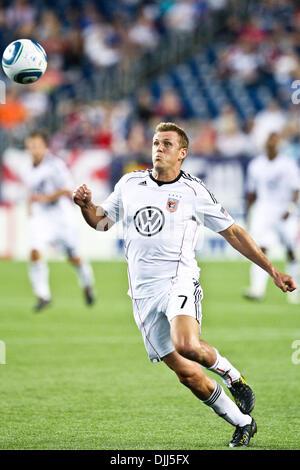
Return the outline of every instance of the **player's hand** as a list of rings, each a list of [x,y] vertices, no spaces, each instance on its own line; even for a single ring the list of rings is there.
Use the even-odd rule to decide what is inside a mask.
[[[295,282],[292,276],[276,271],[274,275],[273,274],[273,279],[276,286],[280,288],[283,292],[287,292],[287,291],[291,292],[295,290],[297,287]]]
[[[92,195],[91,190],[85,185],[87,184],[82,184],[82,185],[75,189],[73,193],[73,199],[74,203],[81,207],[82,207],[86,206],[90,201],[91,203]]]

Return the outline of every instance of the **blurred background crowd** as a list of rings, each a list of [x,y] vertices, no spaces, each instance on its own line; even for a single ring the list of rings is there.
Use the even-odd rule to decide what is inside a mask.
[[[22,147],[24,138],[32,129],[45,128],[51,133],[50,146],[55,153],[63,155],[66,150],[106,149],[119,164],[120,172],[150,165],[150,147],[153,128],[157,122],[174,120],[185,128],[191,138],[190,155],[219,159],[256,156],[262,150],[266,136],[272,131],[282,132],[285,152],[298,160],[300,156],[299,125],[299,105],[292,103],[293,83],[300,75],[300,4],[295,0],[263,0],[259,1],[219,0],[38,0],[1,0],[0,5],[0,54],[10,42],[19,38],[32,38],[43,46],[48,56],[47,73],[34,85],[19,85],[6,81],[6,105],[0,105],[1,154],[10,146]]]

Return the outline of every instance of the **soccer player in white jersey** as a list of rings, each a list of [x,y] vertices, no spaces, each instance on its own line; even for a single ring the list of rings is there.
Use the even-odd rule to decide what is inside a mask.
[[[298,167],[295,161],[279,152],[280,138],[279,133],[271,133],[266,140],[265,153],[252,160],[248,167],[247,184],[247,213],[251,210],[250,233],[265,254],[273,245],[277,235],[286,250],[287,260],[286,272],[295,278],[297,285],[299,280],[299,264],[296,258],[296,247],[299,228],[299,219],[297,213],[297,205],[300,187],[300,176]],[[250,270],[250,287],[246,289],[244,294],[246,298],[254,300],[261,300],[265,294],[268,278],[268,274],[257,265],[252,264]],[[287,294],[287,300],[292,303],[299,303],[299,288]]]
[[[213,347],[200,338],[202,290],[198,281],[199,273],[194,250],[199,231],[203,225],[219,233],[235,248],[270,274],[278,287],[284,291],[295,289],[295,283],[291,276],[279,272],[266,257],[244,229],[235,224],[232,218],[198,178],[193,177],[181,170],[181,165],[188,153],[188,139],[185,132],[174,123],[160,123],[155,130],[152,148],[153,170],[132,172],[123,176],[116,185],[113,193],[98,207],[93,203],[91,191],[84,184],[73,192],[74,202],[80,206],[83,216],[88,224],[98,230],[108,230],[114,222],[122,219],[124,231],[125,252],[128,263],[128,276],[135,320],[142,334],[148,355],[152,362],[162,361],[177,374],[179,380],[218,415],[236,427],[230,447],[248,446],[257,429],[255,421],[249,414],[254,406],[254,393],[236,368]],[[221,376],[235,399],[236,403],[226,394],[220,385],[205,374],[201,365]]]
[[[37,300],[34,311],[38,312],[51,303],[51,296],[48,278],[48,266],[42,256],[44,250],[48,244],[54,245],[64,252],[77,271],[80,284],[83,289],[86,303],[90,305],[94,303],[93,284],[93,273],[90,264],[81,260],[78,253],[77,242],[77,231],[74,218],[72,199],[72,178],[64,162],[50,153],[47,146],[47,136],[41,132],[35,131],[26,140],[26,148],[32,158],[33,163],[28,172],[24,177],[29,189],[29,210],[30,216],[29,227],[30,260],[29,275],[33,290]]]

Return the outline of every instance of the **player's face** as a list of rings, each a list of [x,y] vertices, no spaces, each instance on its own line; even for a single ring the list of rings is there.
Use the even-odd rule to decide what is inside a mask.
[[[43,158],[46,152],[47,148],[46,144],[43,138],[39,136],[35,136],[33,137],[29,137],[26,141],[26,148],[33,158],[34,163],[39,163]]]
[[[268,138],[266,142],[266,150],[268,155],[273,157],[277,155],[280,139],[279,135],[275,133],[272,133]]]
[[[160,171],[166,171],[170,169],[178,168],[179,169],[183,161],[187,154],[187,148],[180,148],[179,138],[178,134],[173,131],[157,132],[153,137],[152,152],[152,160],[154,168]]]

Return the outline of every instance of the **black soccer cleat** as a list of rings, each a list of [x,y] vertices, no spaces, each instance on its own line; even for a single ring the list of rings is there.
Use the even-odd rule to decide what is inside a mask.
[[[91,288],[89,287],[88,287],[84,289],[84,293],[85,299],[86,304],[90,306],[94,304],[95,302],[95,297],[93,293]]]
[[[242,375],[238,380],[234,381],[229,388],[229,390],[233,396],[236,403],[242,413],[246,414],[250,414],[254,407],[255,403],[255,396],[253,391],[250,387],[245,380]]]
[[[242,427],[238,426],[237,425],[234,433],[232,439],[229,444],[229,447],[248,447],[250,442],[250,439],[254,436],[257,431],[257,426],[255,421],[252,417],[252,419],[251,423]]]
[[[51,304],[51,300],[50,299],[46,300],[41,298],[39,298],[37,303],[36,304],[33,308],[34,312],[38,313],[39,312],[43,309]]]

